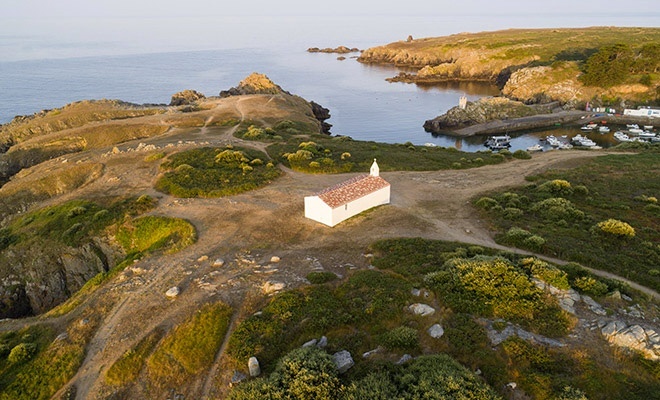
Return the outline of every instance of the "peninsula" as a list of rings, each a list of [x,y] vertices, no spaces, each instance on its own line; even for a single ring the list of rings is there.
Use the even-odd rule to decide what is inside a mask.
[[[447,81],[486,81],[499,85],[503,97],[529,105],[558,102],[562,110],[584,110],[590,107],[611,107],[618,110],[643,105],[654,105],[659,102],[660,82],[657,73],[660,69],[660,28],[636,28],[592,27],[563,29],[513,29],[493,32],[463,33],[443,37],[406,40],[366,49],[357,60],[364,63],[383,63],[418,68],[416,73],[403,72],[389,80],[398,82],[427,83]],[[447,133],[450,127],[430,120],[425,126],[430,131]],[[557,117],[547,117],[546,122],[550,125],[557,123]],[[511,121],[510,125],[527,126],[523,121]]]

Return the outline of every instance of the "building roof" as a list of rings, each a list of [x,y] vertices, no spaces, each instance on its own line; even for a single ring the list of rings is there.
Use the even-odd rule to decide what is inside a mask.
[[[315,195],[327,204],[333,209],[389,186],[389,183],[379,176],[367,175],[361,175],[338,184],[332,187],[325,189]]]

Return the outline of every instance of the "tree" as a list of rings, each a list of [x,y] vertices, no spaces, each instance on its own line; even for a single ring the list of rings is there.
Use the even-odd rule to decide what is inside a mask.
[[[581,77],[582,82],[588,86],[593,86],[610,87],[624,82],[629,75],[631,71],[633,63],[633,52],[629,46],[625,44],[614,44],[616,45],[604,46],[596,53],[588,58],[584,66],[584,73]]]

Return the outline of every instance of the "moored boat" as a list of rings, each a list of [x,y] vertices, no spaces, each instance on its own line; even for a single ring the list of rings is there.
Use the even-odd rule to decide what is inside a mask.
[[[588,123],[590,124],[583,125],[581,128],[581,130],[586,131],[590,131],[594,129],[598,126],[596,123]]]
[[[543,147],[541,145],[537,144],[526,148],[526,151],[531,152],[536,152],[543,151]]]

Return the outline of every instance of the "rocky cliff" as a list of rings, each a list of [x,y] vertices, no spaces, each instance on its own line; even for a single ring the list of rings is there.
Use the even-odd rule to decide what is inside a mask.
[[[104,272],[113,267],[122,254],[120,249],[106,241],[98,239],[87,243],[77,248],[70,247],[48,242],[33,242],[26,246],[12,247],[0,253],[0,265],[6,266],[0,270],[0,318],[14,318],[43,313],[66,300],[89,280],[99,273]]]
[[[240,82],[238,86],[219,92],[221,98],[232,96],[260,94],[266,94],[275,95],[282,94],[294,98],[300,102],[308,104],[312,115],[319,121],[321,133],[330,134],[330,129],[332,125],[324,121],[330,118],[330,114],[328,109],[321,106],[313,101],[309,102],[284,90],[278,85],[269,79],[265,74],[253,73]]]
[[[596,27],[573,29],[514,29],[494,32],[464,33],[443,37],[408,40],[366,49],[357,60],[364,63],[379,63],[418,68],[416,72],[403,72],[387,80],[393,81],[423,83],[464,80],[493,82],[504,88],[504,94],[527,103],[547,101],[582,102],[592,100],[594,96],[608,98],[612,96],[641,101],[657,98],[658,80],[649,75],[642,86],[635,84],[639,77],[631,76],[632,82],[626,82],[625,88],[593,87],[586,88],[576,79],[582,72],[578,64],[585,61],[601,47],[624,43],[634,49],[660,42],[660,28],[630,28]]]

